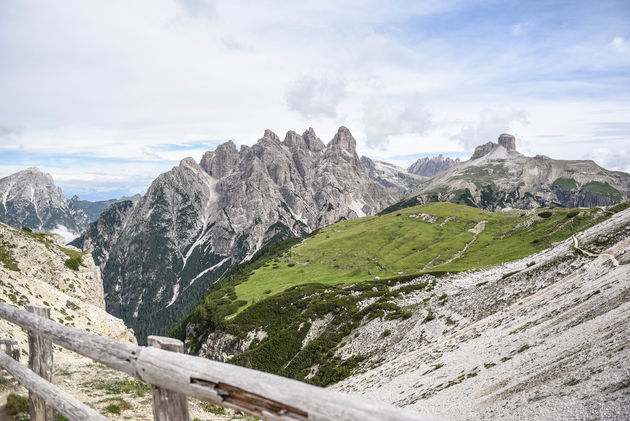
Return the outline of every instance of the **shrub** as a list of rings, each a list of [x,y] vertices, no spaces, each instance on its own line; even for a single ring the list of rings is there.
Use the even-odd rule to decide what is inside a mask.
[[[387,329],[383,332],[383,336],[386,337],[390,335],[391,333],[392,332],[388,329]]]
[[[566,218],[569,219],[574,217],[578,215],[579,213],[579,211],[572,211],[568,213],[567,212]]]
[[[25,226],[24,225],[21,229],[26,232],[31,233],[32,233],[32,229],[28,228],[30,227]]]
[[[535,261],[530,261],[532,262],[527,263],[526,267],[527,265],[527,267],[531,267],[535,265],[536,264]]]
[[[29,407],[28,398],[11,393],[6,397],[6,404],[5,408],[7,413],[10,415],[14,415],[25,412],[29,412]]]
[[[64,261],[64,265],[70,269],[76,271],[78,270],[82,263],[82,258],[80,257],[73,257],[69,258]]]
[[[511,272],[504,274],[503,273],[502,279],[505,279],[513,275],[518,273],[519,272],[521,271],[517,270],[512,272]]]
[[[428,311],[428,313],[424,321],[427,322],[435,319],[435,316],[432,310],[432,309],[429,308]]]
[[[545,219],[551,217],[553,214],[553,212],[549,211],[545,211],[538,213],[538,216]]]

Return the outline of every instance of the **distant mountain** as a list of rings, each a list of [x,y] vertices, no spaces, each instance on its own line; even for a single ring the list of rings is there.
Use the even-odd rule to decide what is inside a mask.
[[[362,155],[361,161],[367,171],[368,176],[373,180],[386,187],[399,189],[403,191],[409,191],[426,180],[426,177],[410,173],[402,168],[387,162],[379,161],[363,156]]]
[[[15,227],[27,227],[35,231],[50,232],[55,232],[63,235],[68,242],[71,237],[78,237],[87,227],[89,223],[95,221],[103,210],[113,203],[122,200],[138,200],[140,194],[127,198],[92,202],[80,199],[76,196],[69,200],[64,196],[61,189],[56,186],[51,175],[43,172],[34,166],[0,179],[0,221]]]
[[[530,157],[523,155],[516,150],[516,139],[508,134],[501,134],[498,143],[490,142],[477,147],[470,160],[455,164],[437,174],[427,182],[418,187],[401,203],[390,207],[387,211],[398,209],[402,207],[437,201],[447,201],[466,204],[491,210],[509,207],[528,209],[544,206],[583,207],[612,205],[626,200],[630,197],[630,174],[622,172],[606,170],[590,160],[557,160],[541,155]]]
[[[424,157],[419,159],[407,169],[407,172],[426,177],[432,177],[441,171],[461,162],[459,158],[453,159],[449,157],[446,158],[441,154],[434,157]]]
[[[84,231],[89,223],[96,221],[103,211],[108,208],[111,204],[127,200],[134,202],[141,198],[140,193],[129,197],[125,196],[119,199],[113,199],[98,201],[81,200],[77,195],[73,196],[69,201],[69,207],[79,226]]]
[[[254,146],[242,146],[239,152],[230,140],[205,154],[199,163],[188,157],[170,171],[159,176],[152,184],[144,197],[135,203],[125,201],[110,206],[95,223],[90,225],[83,239],[83,250],[91,252],[102,269],[108,311],[122,318],[135,329],[141,342],[147,333],[162,334],[204,296],[210,285],[221,277],[233,265],[250,259],[264,246],[286,238],[300,236],[339,220],[374,214],[403,197],[403,188],[386,187],[370,179],[364,166],[356,153],[356,142],[347,128],[342,126],[326,146],[311,128],[301,135],[289,130],[283,141],[268,129]]]
[[[78,235],[81,229],[66,198],[59,187],[55,186],[53,179],[50,175],[42,172],[37,168],[32,167],[0,179],[0,221],[16,227],[26,226],[34,230],[49,232],[56,230],[67,231]]]

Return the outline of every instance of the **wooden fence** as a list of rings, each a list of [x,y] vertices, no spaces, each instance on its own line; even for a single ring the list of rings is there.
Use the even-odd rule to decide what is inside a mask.
[[[313,420],[354,420],[358,421],[383,420],[416,420],[425,419],[414,413],[371,401],[359,399],[290,379],[241,367],[183,354],[184,347],[181,341],[170,338],[152,336],[148,338],[149,348],[121,343],[49,320],[50,310],[44,307],[28,306],[26,311],[0,302],[0,317],[27,330],[29,337],[29,368],[14,360],[10,355],[0,351],[0,365],[18,380],[29,392],[31,421],[52,421],[53,408],[71,421],[88,420],[107,420],[103,416],[51,384],[53,364],[52,342],[150,384],[152,389],[154,419],[158,421],[189,421],[187,396],[211,402],[221,406],[238,410],[266,420],[280,421]]]

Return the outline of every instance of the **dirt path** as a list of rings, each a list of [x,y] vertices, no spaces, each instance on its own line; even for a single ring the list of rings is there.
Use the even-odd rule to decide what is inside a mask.
[[[619,262],[615,258],[614,254],[608,252],[604,252],[600,254],[595,254],[588,251],[580,248],[577,236],[573,234],[573,247],[577,250],[588,256],[593,257],[605,257],[610,259],[614,266],[619,266]],[[616,245],[620,247],[612,248],[608,250],[613,251],[621,247],[623,245]]]
[[[483,232],[485,228],[487,221],[483,220],[476,224],[476,226],[468,230],[470,232],[474,234],[472,240],[465,245],[463,249],[459,251],[446,261],[439,264],[440,266],[445,265],[454,261],[460,258],[467,250],[477,239],[479,234]],[[434,267],[433,262],[441,256],[441,254],[437,256],[423,267],[422,271],[430,269]]]

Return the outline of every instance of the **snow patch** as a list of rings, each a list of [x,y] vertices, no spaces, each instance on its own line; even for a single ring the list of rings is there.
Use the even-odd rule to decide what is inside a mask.
[[[354,211],[357,215],[359,217],[364,217],[367,215],[363,212],[362,208],[365,204],[366,203],[362,200],[359,201],[353,198],[352,202],[350,203],[349,208]]]

